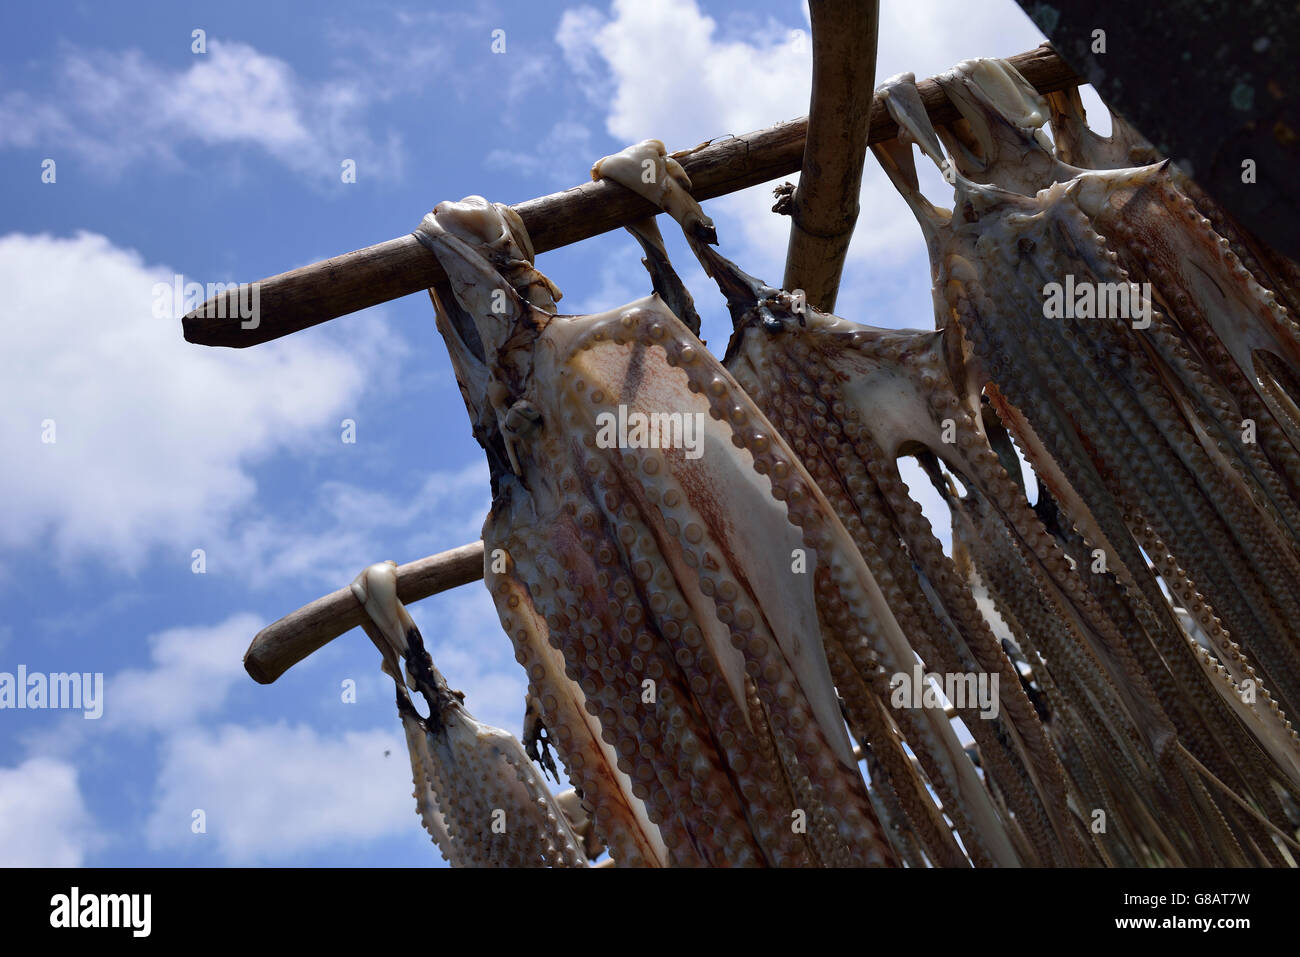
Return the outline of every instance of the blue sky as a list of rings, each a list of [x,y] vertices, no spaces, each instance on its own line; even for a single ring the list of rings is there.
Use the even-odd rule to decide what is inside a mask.
[[[214,350],[184,343],[176,320],[152,316],[154,285],[179,275],[202,283],[252,280],[409,232],[436,202],[476,193],[511,203],[583,182],[593,160],[651,135],[677,150],[720,134],[745,132],[806,113],[810,62],[807,15],[801,3],[627,2],[602,3],[270,4],[265,2],[5,5],[0,19],[0,390],[0,502],[0,672],[104,672],[104,717],[65,711],[0,710],[0,865],[426,865],[441,861],[417,822],[401,730],[376,650],[354,630],[264,688],[244,676],[240,658],[258,628],[387,558],[403,563],[477,538],[488,505],[487,468],[471,436],[426,295],[412,296],[249,350]],[[932,327],[924,244],[908,211],[869,156],[858,223],[838,312],[874,326]],[[972,55],[1011,55],[1042,39],[1012,0],[884,0],[878,79],[906,69],[926,77]],[[525,684],[485,591],[475,584],[411,608],[439,666],[478,718],[519,733]],[[606,310],[650,290],[631,237],[614,234],[541,256],[538,265],[564,290],[563,311]],[[726,254],[770,281],[779,280],[789,223],[772,214],[769,185],[708,203]],[[719,297],[667,227],[673,256],[699,304],[708,344],[721,353],[729,326]],[[356,444],[342,442],[342,420],[356,421]],[[357,681],[357,702],[341,701],[344,680]],[[343,161],[356,162],[356,183],[341,182]],[[192,52],[194,29],[206,31],[206,53]],[[193,810],[205,811],[206,833],[192,833]],[[207,572],[193,573],[193,550],[202,548]],[[491,52],[496,29],[505,30],[505,53]],[[44,160],[54,160],[55,182],[41,182]]]

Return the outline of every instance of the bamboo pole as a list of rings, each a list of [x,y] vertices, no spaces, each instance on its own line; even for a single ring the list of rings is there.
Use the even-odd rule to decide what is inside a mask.
[[[783,284],[786,290],[802,289],[809,304],[827,313],[834,311],[843,266],[859,212],[859,201],[873,99],[879,8],[878,0],[812,0],[810,7],[813,47],[813,81],[800,180],[789,209],[791,227]]]
[[[263,684],[272,683],[290,667],[349,630],[362,624],[366,613],[348,586],[309,603],[262,629],[253,639],[244,657],[245,670],[256,681]],[[409,604],[443,591],[481,579],[483,575],[483,543],[478,541],[400,566],[397,570],[397,595],[402,604]]]
[[[202,345],[242,348],[270,341],[344,315],[428,288],[446,277],[434,258],[409,234],[259,281],[256,316],[247,320],[215,316],[239,316],[240,290],[233,290],[213,298],[182,319],[185,340]],[[703,201],[798,172],[803,162],[808,122],[803,117],[751,133],[726,138],[673,154],[691,177],[694,197]],[[608,181],[600,180],[515,205],[539,254],[627,225],[660,211],[628,189]],[[1040,93],[1052,92],[1085,82],[1048,46],[1007,58]],[[924,104],[934,124],[948,123],[960,117],[936,81],[928,79],[917,84]],[[868,145],[894,138],[898,132],[879,95],[871,101]],[[246,304],[251,294],[242,292]]]

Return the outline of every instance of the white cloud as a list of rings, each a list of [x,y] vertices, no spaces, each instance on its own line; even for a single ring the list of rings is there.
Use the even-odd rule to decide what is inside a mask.
[[[136,252],[117,248],[104,236],[82,233],[69,239],[16,234],[0,237],[0,285],[7,290],[0,336],[0,380],[6,384],[6,401],[0,408],[0,438],[6,451],[0,482],[7,518],[0,526],[0,549],[13,550],[38,545],[63,562],[82,557],[107,557],[129,572],[138,569],[152,548],[163,546],[188,559],[191,549],[226,539],[231,516],[254,501],[258,490],[248,467],[283,449],[302,449],[313,432],[336,431],[344,410],[352,410],[375,370],[391,366],[404,347],[378,316],[323,335],[309,334],[247,350],[206,349],[183,341],[177,320],[151,318],[153,284],[172,281],[170,268],[146,265]],[[41,442],[45,420],[53,420],[55,443]]]
[[[366,565],[390,559],[400,564],[478,539],[490,504],[490,480],[486,462],[479,456],[464,468],[433,471],[410,494],[385,492],[336,481],[323,481],[300,514],[243,518],[234,532],[210,556],[217,570],[257,569],[257,575],[249,581],[255,588],[287,580],[311,583],[328,592],[344,586]]]
[[[170,736],[163,749],[155,803],[146,826],[147,843],[155,850],[198,850],[200,842],[212,842],[219,858],[229,864],[261,864],[283,861],[302,852],[359,844],[392,835],[408,834],[417,841],[420,833],[411,793],[411,772],[400,728],[323,735],[308,727],[280,724],[257,728],[225,726],[213,732],[193,728]],[[192,833],[193,813],[198,808],[206,815],[206,833]]]
[[[0,867],[81,867],[87,851],[92,851],[101,843],[79,788],[77,770],[72,764],[43,757],[33,758],[14,768],[0,768]]]
[[[606,15],[590,5],[567,9],[562,15],[555,37],[571,70],[585,82],[585,91],[595,103],[603,103],[598,94],[601,83],[600,55],[595,41],[608,22]]]
[[[696,0],[671,0],[650,4],[629,0],[614,0],[607,14],[588,5],[565,11],[555,37],[573,74],[593,103],[605,105],[606,129],[623,143],[655,136],[677,150],[714,137],[757,130],[807,113],[811,79],[811,44],[794,31],[810,29],[804,4],[791,3],[784,23],[774,19],[731,32],[703,12]],[[918,0],[881,6],[876,83],[897,72],[910,71],[922,79],[972,56],[1004,56],[1036,47],[1043,37],[1012,0],[974,4],[960,0]],[[933,322],[924,244],[916,221],[870,154],[866,161],[859,222],[846,264],[845,290],[875,300],[875,309],[850,317],[881,326],[929,328]],[[749,271],[774,282],[781,279],[790,221],[771,212],[770,184],[711,201],[707,209],[719,224],[723,250]],[[922,168],[928,194],[937,201],[952,197],[938,176]],[[911,270],[919,277],[900,285],[898,270]],[[898,294],[890,304],[880,294],[881,287]]]
[[[342,158],[353,158],[374,176],[400,176],[402,159],[399,141],[391,135],[381,144],[374,143],[363,122],[372,89],[354,81],[332,80],[316,83],[300,80],[289,64],[243,43],[209,39],[207,51],[182,70],[156,66],[135,50],[113,53],[70,49],[59,63],[48,93],[37,95],[16,89],[0,97],[0,147],[64,148],[84,157],[100,170],[114,176],[133,163],[144,161],[178,163],[182,147],[259,147],[292,170],[320,182],[337,182]]]
[[[113,731],[122,728],[138,728],[165,731],[178,725],[191,723],[221,710],[231,687],[237,682],[249,680],[242,666],[243,655],[251,639],[266,622],[250,613],[240,613],[215,626],[177,627],[149,636],[151,667],[144,669],[126,669],[111,677],[106,690],[104,730]]]
[[[632,142],[654,136],[679,148],[727,133],[743,133],[807,112],[811,45],[792,36],[789,29],[772,24],[769,36],[754,43],[717,40],[717,22],[702,13],[694,0],[665,0],[655,3],[615,0],[609,17],[587,6],[565,12],[555,36],[567,59],[594,101],[607,104],[606,129],[615,138]],[[608,80],[596,65],[603,59]]]

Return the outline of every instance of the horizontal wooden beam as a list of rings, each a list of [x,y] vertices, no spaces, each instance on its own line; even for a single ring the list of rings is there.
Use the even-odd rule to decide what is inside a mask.
[[[312,602],[269,625],[256,635],[244,657],[244,668],[252,678],[262,684],[272,683],[293,665],[305,658],[335,638],[362,624],[366,613],[348,586]],[[461,585],[483,579],[483,543],[478,541],[400,566],[397,571],[397,595],[402,604],[409,604]]]
[[[252,293],[233,290],[215,297],[181,319],[186,340],[203,345],[242,348],[276,339],[329,320],[428,288],[445,277],[435,258],[410,234],[258,281],[255,315],[240,319],[240,296],[246,312]],[[704,201],[798,172],[803,160],[808,119],[802,118],[739,136],[733,136],[673,154],[691,176],[694,197]],[[591,182],[515,205],[539,254],[628,225],[660,210],[625,187],[608,181]],[[1083,80],[1047,46],[1008,58],[1039,92],[1051,92],[1079,84]],[[957,119],[959,114],[932,78],[917,84],[932,122],[942,124]],[[868,144],[895,138],[898,129],[878,95],[871,105]]]

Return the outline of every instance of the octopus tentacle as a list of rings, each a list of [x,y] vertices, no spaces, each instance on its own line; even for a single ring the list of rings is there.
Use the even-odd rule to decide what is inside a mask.
[[[917,869],[926,867],[927,859],[922,844],[913,831],[892,786],[881,786],[881,780],[885,773],[871,746],[862,747],[863,758],[870,781],[869,792],[877,809],[877,813],[900,859],[906,867]],[[966,863],[964,857],[959,855],[963,867]]]
[[[699,338],[702,321],[695,309],[692,296],[672,266],[655,218],[653,216],[626,227],[628,232],[636,239],[647,256],[641,261],[650,275],[654,291],[690,332]]]
[[[886,794],[899,806],[925,854],[938,867],[968,867],[970,862],[957,843],[930,795],[925,781],[904,749],[901,737],[890,717],[890,712],[844,648],[837,643],[827,648],[837,686],[843,695],[851,727],[856,737],[865,742],[875,757],[880,774],[872,773],[872,785]]]
[[[867,421],[880,418],[885,406],[866,397],[874,364],[879,364],[878,376],[919,377],[911,362],[935,370],[916,357],[930,354],[935,334],[908,336],[872,330],[810,312],[775,334],[753,325],[742,326],[729,349],[729,365],[750,394],[767,407],[845,523],[887,598],[926,662],[951,673],[997,672],[1005,712],[990,720],[969,706],[956,709],[978,741],[981,751],[1040,854],[1051,860],[1061,843],[1070,846],[1069,828],[1064,827],[1064,778],[1013,671],[955,574],[897,473],[892,456],[879,446]],[[1021,754],[1027,754],[1038,771],[1050,775],[1046,790],[1055,792],[1060,842],[1050,839],[1040,823],[1046,813]],[[914,421],[917,413],[891,397],[889,416]],[[890,454],[899,441],[890,435]],[[827,383],[814,392],[811,383]],[[715,263],[715,272],[728,267]]]
[[[642,800],[635,794],[632,779],[618,765],[617,751],[603,738],[599,724],[586,709],[586,696],[581,687],[566,675],[563,658],[550,643],[548,625],[532,603],[526,584],[515,574],[506,557],[507,571],[497,572],[490,561],[485,563],[485,580],[495,602],[504,628],[514,643],[517,659],[528,675],[530,694],[540,707],[544,723],[554,739],[570,779],[591,806],[592,826],[617,866],[665,866],[670,858],[660,829],[652,821]]]
[[[582,844],[519,741],[507,732],[480,723],[471,716],[431,662],[418,629],[396,597],[396,564],[388,562],[370,566],[359,575],[351,587],[369,617],[362,625],[384,656],[384,670],[395,679],[398,706],[411,748],[418,813],[446,859],[455,866],[586,866]],[[411,701],[399,669],[403,660],[408,684],[425,698],[430,716],[421,718]]]
[[[1124,779],[1150,802],[1159,802],[1154,790],[1157,759],[1138,730],[1140,720],[1131,716],[1129,706],[1091,645],[1076,632],[1096,611],[1083,603],[1080,609],[1052,585],[1052,580],[1034,567],[1032,552],[1016,544],[1013,530],[976,490],[957,500],[950,487],[939,486],[953,511],[956,557],[980,570],[1000,617],[1014,628],[1015,639],[1033,653],[1049,686],[1061,685],[1061,698],[1053,703],[1053,714],[1059,714],[1072,735],[1081,734],[1074,716],[1076,711],[1090,730],[1110,742],[1104,752],[1112,770],[1096,780]],[[1102,807],[1112,819],[1115,810],[1107,805],[1106,792],[1093,789],[1091,808]],[[1028,585],[1037,578],[1043,586]]]

